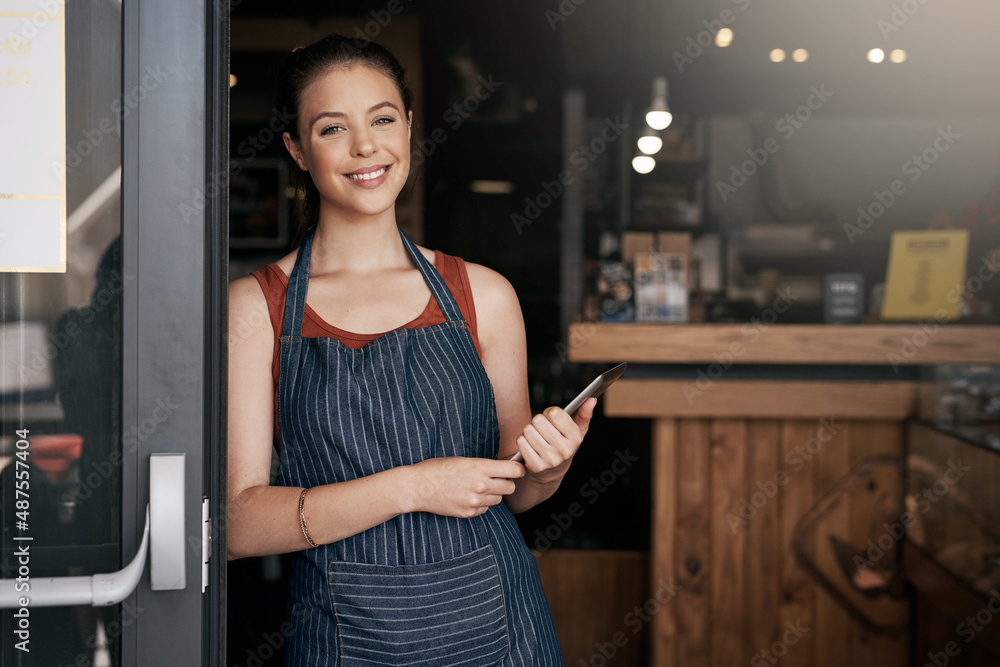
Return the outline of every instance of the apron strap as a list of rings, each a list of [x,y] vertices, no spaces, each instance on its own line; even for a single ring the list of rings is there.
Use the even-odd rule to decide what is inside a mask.
[[[448,322],[464,323],[464,318],[458,305],[439,272],[435,269],[400,228],[399,233],[405,246],[432,293]]]
[[[282,337],[294,336],[300,338],[304,316],[310,269],[312,243],[315,231],[317,225],[312,225],[299,249],[293,270],[290,275],[286,295],[282,331]]]

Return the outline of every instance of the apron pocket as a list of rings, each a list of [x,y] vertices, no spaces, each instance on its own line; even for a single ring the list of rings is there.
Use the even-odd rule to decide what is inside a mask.
[[[503,596],[491,547],[486,546],[465,555],[434,563],[405,566],[386,566],[330,561],[329,566],[330,584],[340,639],[341,666],[348,667],[359,665],[496,665],[505,657],[509,645]]]

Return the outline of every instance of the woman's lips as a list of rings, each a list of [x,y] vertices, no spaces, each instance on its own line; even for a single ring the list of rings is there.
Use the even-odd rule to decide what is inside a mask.
[[[380,167],[368,168],[356,171],[345,175],[352,183],[360,187],[371,189],[379,186],[386,180],[388,172],[392,165],[385,165]]]

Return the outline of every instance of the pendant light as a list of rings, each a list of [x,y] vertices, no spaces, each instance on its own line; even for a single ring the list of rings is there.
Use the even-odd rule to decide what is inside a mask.
[[[654,155],[662,149],[663,142],[656,130],[646,125],[645,129],[637,141],[637,146],[642,153],[648,155]]]
[[[662,130],[669,126],[672,121],[672,115],[668,108],[667,99],[667,79],[664,77],[656,77],[653,82],[653,96],[652,103],[645,117],[647,123],[653,130]]]

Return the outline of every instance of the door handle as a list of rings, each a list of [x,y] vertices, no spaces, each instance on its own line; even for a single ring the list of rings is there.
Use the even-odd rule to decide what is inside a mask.
[[[121,602],[133,592],[141,577],[152,540],[153,551],[150,555],[151,569],[151,589],[156,590],[184,589],[184,471],[185,453],[153,453],[150,457],[150,503],[146,505],[145,525],[141,542],[135,556],[127,566],[115,572],[83,576],[55,577],[36,577],[0,580],[0,608],[40,607],[85,605],[98,606],[110,606]],[[22,599],[27,599],[27,604],[21,604]]]
[[[111,606],[124,600],[137,586],[144,568],[150,535],[150,512],[147,504],[143,538],[135,556],[129,564],[117,572],[96,574],[89,576],[52,577],[44,578],[32,577],[23,582],[15,579],[0,580],[0,608],[67,606],[85,605],[98,606]],[[28,599],[28,604],[21,605],[21,599]]]

